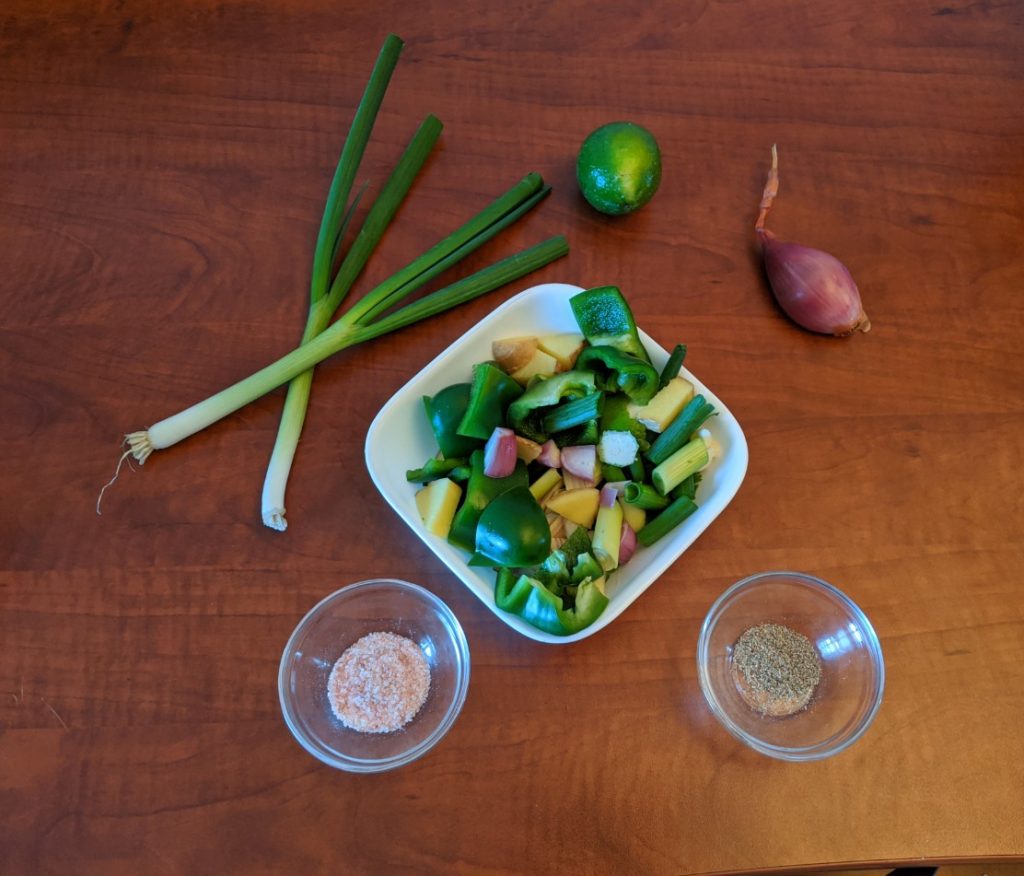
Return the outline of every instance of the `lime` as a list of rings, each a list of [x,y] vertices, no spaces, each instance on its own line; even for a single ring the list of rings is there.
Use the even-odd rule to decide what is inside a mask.
[[[647,203],[657,190],[661,176],[661,157],[657,142],[648,130],[632,122],[621,121],[607,124],[594,130],[583,142],[577,158],[577,179],[584,198],[598,211],[612,215],[621,215],[635,210]]]

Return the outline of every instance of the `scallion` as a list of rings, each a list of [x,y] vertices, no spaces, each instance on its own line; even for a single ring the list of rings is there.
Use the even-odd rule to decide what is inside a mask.
[[[258,372],[173,416],[156,423],[148,429],[130,433],[126,437],[132,456],[142,464],[155,450],[166,448],[200,431],[312,367],[337,352],[412,324],[473,299],[537,269],[568,253],[568,245],[564,237],[559,235],[503,260],[412,303],[366,326],[336,322],[319,335]]]

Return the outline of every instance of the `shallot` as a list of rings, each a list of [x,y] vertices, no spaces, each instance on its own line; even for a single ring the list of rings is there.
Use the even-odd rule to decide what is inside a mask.
[[[625,565],[634,554],[637,547],[637,540],[635,531],[624,521],[622,525],[619,550],[619,566]]]
[[[761,244],[765,268],[774,296],[785,313],[797,324],[811,331],[838,336],[849,335],[856,331],[867,332],[871,326],[862,306],[859,290],[849,271],[838,259],[823,251],[779,240],[764,226],[770,208],[778,191],[778,170],[777,149],[773,144],[771,167],[763,193],[755,229]]]
[[[486,476],[494,478],[501,478],[510,476],[515,468],[517,457],[517,447],[515,434],[512,430],[498,426],[493,431],[485,446],[483,471]]]

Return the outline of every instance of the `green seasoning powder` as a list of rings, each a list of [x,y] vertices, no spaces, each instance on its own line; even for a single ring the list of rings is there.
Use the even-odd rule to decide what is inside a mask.
[[[764,715],[781,716],[793,714],[806,706],[821,678],[821,665],[815,648],[807,637],[783,625],[768,623],[749,628],[737,640],[733,653],[733,675],[740,693],[749,706]]]

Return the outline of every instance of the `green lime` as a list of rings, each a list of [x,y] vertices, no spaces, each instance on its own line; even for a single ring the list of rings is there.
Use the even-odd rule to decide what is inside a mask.
[[[598,211],[612,215],[621,215],[635,210],[647,203],[657,190],[661,176],[661,157],[657,142],[649,131],[637,124],[623,121],[610,123],[596,129],[583,142],[577,158],[577,179],[583,196]]]

